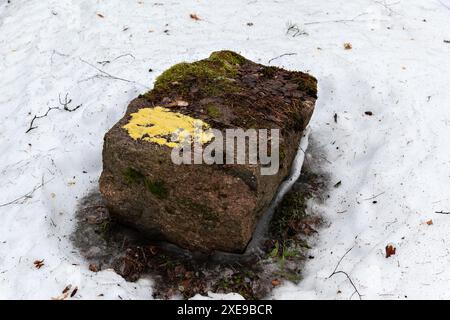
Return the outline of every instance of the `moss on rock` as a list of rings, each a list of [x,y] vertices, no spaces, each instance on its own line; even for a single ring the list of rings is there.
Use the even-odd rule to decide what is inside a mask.
[[[317,80],[313,77],[308,74],[304,73],[297,73],[293,78],[293,79],[298,85],[298,89],[307,93],[316,98],[317,98]]]
[[[168,190],[163,181],[159,180],[153,181],[148,178],[136,169],[131,168],[127,168],[123,174],[125,181],[129,184],[143,184],[147,190],[148,190],[157,197],[161,199],[166,198],[168,194]]]
[[[206,109],[207,115],[212,118],[219,118],[222,114],[222,113],[219,108],[215,105],[209,105]]]
[[[230,51],[219,51],[211,54],[209,58],[191,63],[184,62],[176,64],[158,76],[155,82],[154,90],[161,92],[176,89],[181,95],[186,95],[190,92],[192,80],[203,84],[200,89],[203,95],[219,95],[226,92],[234,92],[239,89],[234,83],[234,79],[238,73],[238,67],[246,62],[246,59],[238,54]],[[143,95],[148,96],[149,94]]]

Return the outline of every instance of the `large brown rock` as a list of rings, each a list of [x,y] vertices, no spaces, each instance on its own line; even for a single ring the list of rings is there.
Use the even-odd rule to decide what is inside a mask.
[[[163,239],[187,248],[205,251],[216,250],[239,252],[245,250],[258,220],[273,198],[279,185],[288,174],[302,134],[312,115],[316,98],[316,79],[307,74],[256,64],[231,51],[214,52],[208,59],[192,63],[182,63],[174,66],[158,77],[153,90],[131,102],[124,117],[105,135],[103,153],[103,170],[100,180],[100,190],[106,200],[113,218],[137,229],[150,238]],[[261,175],[260,164],[206,165],[176,165],[171,160],[172,147],[146,135],[138,137],[126,128],[135,113],[151,110],[162,106],[167,110],[201,120],[213,128],[223,130],[227,128],[273,128],[280,129],[280,169],[276,175]]]

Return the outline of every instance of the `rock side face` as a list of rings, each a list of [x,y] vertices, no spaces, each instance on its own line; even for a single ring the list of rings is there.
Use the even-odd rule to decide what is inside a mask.
[[[250,240],[258,219],[271,202],[279,185],[289,173],[302,133],[309,121],[313,111],[317,93],[317,80],[310,75],[257,64],[231,51],[213,52],[209,58],[192,63],[180,63],[170,68],[157,78],[153,90],[133,100],[128,107],[125,116],[105,135],[103,151],[103,171],[100,178],[100,190],[106,200],[112,217],[121,223],[134,227],[150,238],[165,240],[186,248],[203,251],[218,250],[232,252],[243,252]],[[188,133],[193,123],[202,127],[224,131],[231,128],[254,129],[280,129],[279,169],[275,175],[261,175],[261,164],[174,164],[171,159],[171,153],[178,142],[169,136],[170,131],[179,126]],[[214,141],[214,136],[203,134],[200,138],[205,146]]]

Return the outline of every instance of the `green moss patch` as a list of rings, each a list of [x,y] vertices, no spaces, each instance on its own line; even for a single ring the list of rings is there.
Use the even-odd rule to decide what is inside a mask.
[[[317,80],[313,77],[307,74],[298,72],[293,76],[293,80],[298,84],[298,89],[304,91],[310,95],[316,98],[317,98]]]
[[[218,107],[214,105],[208,105],[206,109],[207,115],[212,118],[219,118],[222,114],[222,113]]]
[[[206,59],[191,63],[182,62],[173,66],[158,76],[155,82],[154,89],[157,92],[163,92],[176,91],[182,95],[188,95],[195,85],[200,92],[196,93],[205,96],[216,96],[228,92],[235,92],[239,88],[235,85],[234,80],[238,73],[240,65],[245,63],[245,58],[231,51],[221,51],[212,53],[210,57]],[[151,96],[151,92],[147,95]]]
[[[148,178],[136,169],[131,168],[127,168],[123,174],[125,181],[129,184],[143,184],[147,190],[148,190],[157,197],[162,199],[167,197],[168,193],[168,190],[163,181],[159,180],[153,181]]]

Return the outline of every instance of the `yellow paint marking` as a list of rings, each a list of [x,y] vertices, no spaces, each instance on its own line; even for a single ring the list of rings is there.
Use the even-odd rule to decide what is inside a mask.
[[[173,148],[179,146],[181,143],[197,141],[201,144],[205,144],[214,138],[209,125],[201,120],[190,117],[159,106],[154,108],[143,108],[131,114],[131,120],[123,127],[134,140],[140,139]]]

